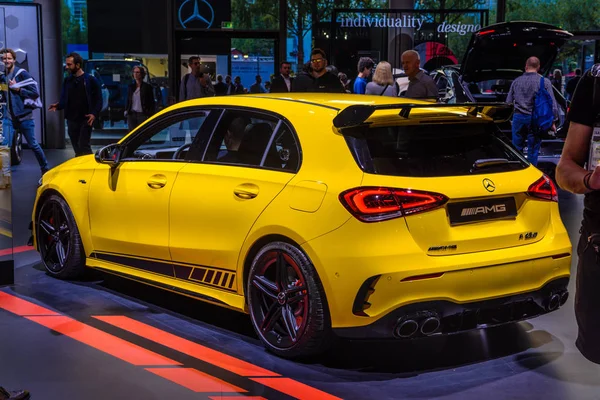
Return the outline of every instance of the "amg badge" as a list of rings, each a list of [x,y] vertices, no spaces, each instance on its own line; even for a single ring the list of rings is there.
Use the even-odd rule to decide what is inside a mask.
[[[520,234],[519,239],[520,240],[529,240],[537,238],[538,234],[538,232],[526,232],[528,233]]]
[[[457,245],[450,245],[446,246],[433,246],[428,249],[428,251],[442,251],[453,250],[457,250]]]
[[[468,216],[482,214],[495,213],[499,213],[506,212],[507,208],[505,204],[495,204],[497,205],[465,208],[461,211],[461,216]]]

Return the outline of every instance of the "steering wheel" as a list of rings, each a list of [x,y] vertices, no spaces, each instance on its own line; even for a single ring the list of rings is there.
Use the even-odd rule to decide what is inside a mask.
[[[172,157],[173,160],[178,160],[181,155],[182,152],[188,150],[191,146],[192,143],[188,143],[181,146],[175,151]]]

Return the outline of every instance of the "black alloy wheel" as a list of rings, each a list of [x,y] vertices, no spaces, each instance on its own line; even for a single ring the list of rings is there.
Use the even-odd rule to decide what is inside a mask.
[[[23,137],[21,133],[15,130],[15,134],[13,137],[13,142],[11,145],[11,165],[18,165],[22,162],[23,152],[23,147],[22,149],[23,141]]]
[[[37,215],[36,228],[37,242],[41,257],[48,273],[56,277],[63,279],[75,278],[83,273],[85,263],[83,247],[80,236],[71,211],[64,199],[57,195],[52,195],[44,200]]]
[[[290,358],[306,357],[320,353],[328,346],[331,331],[329,316],[321,283],[313,266],[304,253],[296,247],[288,243],[274,242],[262,248],[254,259],[249,274],[247,290],[250,314],[254,328],[267,349],[283,357]]]

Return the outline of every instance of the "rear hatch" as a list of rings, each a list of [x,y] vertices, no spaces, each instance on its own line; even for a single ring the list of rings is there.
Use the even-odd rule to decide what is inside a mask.
[[[344,131],[353,154],[365,172],[362,187],[344,194],[341,201],[358,218],[366,222],[398,225],[397,230],[408,229],[415,242],[429,255],[438,256],[486,251],[530,244],[541,240],[549,229],[552,202],[556,200],[556,188],[540,171],[531,166],[499,136],[493,123],[446,123],[438,124],[415,123],[411,125],[379,126],[352,128]]]
[[[528,57],[534,56],[540,59],[540,73],[546,76],[549,72],[561,46],[573,35],[569,32],[548,24],[526,21],[517,21],[490,25],[474,33],[469,44],[461,65],[461,73],[465,82],[477,82],[493,79],[514,78],[515,74],[523,71]]]

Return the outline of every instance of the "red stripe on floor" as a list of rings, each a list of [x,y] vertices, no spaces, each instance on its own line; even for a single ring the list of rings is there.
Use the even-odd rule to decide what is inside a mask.
[[[151,326],[124,316],[93,316],[96,318],[107,323],[175,350],[244,377],[272,377],[281,375],[262,368],[212,349],[174,335]]]
[[[35,248],[32,246],[19,246],[21,247],[9,248],[0,250],[0,256],[5,256],[7,255],[20,253],[34,250]]]
[[[251,380],[286,394],[294,398],[302,400],[311,400],[315,399],[324,400],[342,400],[339,398],[289,378],[251,378]]]
[[[58,313],[12,295],[0,291],[0,307],[8,311],[20,316],[43,315],[59,315]]]
[[[146,368],[146,370],[187,388],[195,392],[210,393],[226,392],[241,393],[247,392],[247,390],[240,388],[212,376],[191,368]]]
[[[150,351],[131,343],[90,326],[65,316],[42,316],[38,317],[25,317],[28,319],[71,338],[125,361],[137,366],[180,365],[180,363]]]

